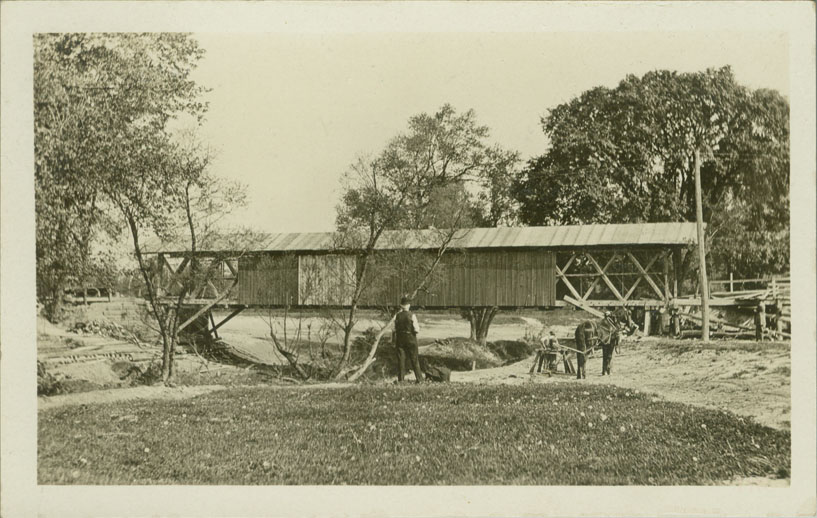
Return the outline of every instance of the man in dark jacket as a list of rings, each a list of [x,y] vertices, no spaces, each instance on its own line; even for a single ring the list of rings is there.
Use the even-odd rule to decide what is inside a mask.
[[[417,338],[416,337],[419,331],[419,324],[416,317],[410,310],[410,298],[403,296],[400,302],[401,310],[395,317],[395,324],[394,341],[398,358],[398,381],[403,381],[404,377],[406,355],[408,357],[418,383],[422,382],[424,378],[419,362]]]

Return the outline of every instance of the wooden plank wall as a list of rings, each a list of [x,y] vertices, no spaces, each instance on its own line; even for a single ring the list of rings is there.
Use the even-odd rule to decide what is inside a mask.
[[[244,257],[239,260],[239,294],[238,303],[252,305],[276,305],[297,304],[298,296],[298,257],[293,254],[273,255],[265,255]]]
[[[466,306],[488,306],[492,305],[522,307],[555,306],[555,274],[553,252],[529,250],[502,251],[472,251],[445,256],[438,267],[440,275],[435,275],[436,281],[429,286],[428,292],[419,294],[415,300],[415,305],[431,307]],[[393,277],[385,280],[387,288],[378,291],[376,298],[367,300],[367,305],[395,305],[403,294],[414,287]]]
[[[464,306],[492,306],[527,307],[554,306],[556,302],[554,253],[542,250],[499,250],[455,252],[443,257],[434,281],[426,293],[419,294],[414,301],[416,306],[439,307]],[[298,304],[306,306],[341,305],[348,304],[354,281],[351,277],[354,257],[330,254],[310,255],[270,255],[263,261],[242,259],[239,269],[240,304],[269,305]],[[381,268],[371,267],[374,274],[370,294],[361,301],[361,305],[396,305],[402,295],[413,288],[413,282],[385,266]]]
[[[323,255],[299,255],[299,304],[305,306],[336,305],[349,305],[354,289],[356,262],[356,258],[350,255],[327,254]]]

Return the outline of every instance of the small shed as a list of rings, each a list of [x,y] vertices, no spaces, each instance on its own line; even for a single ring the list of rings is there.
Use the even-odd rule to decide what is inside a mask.
[[[565,295],[595,306],[636,305],[662,305],[679,295],[678,274],[683,251],[697,244],[695,223],[675,223],[615,224],[459,229],[451,241],[426,292],[419,294],[414,304],[430,308],[496,306],[507,308],[552,307],[562,305]],[[226,279],[238,283],[234,303],[244,306],[274,307],[287,305],[297,307],[347,306],[360,266],[359,249],[339,245],[338,235],[333,233],[283,233],[263,235],[249,250],[228,250],[215,243],[201,248],[197,255],[224,262],[221,269]],[[377,247],[369,276],[372,287],[363,298],[362,306],[392,305],[415,286],[409,273],[411,265],[434,258],[439,245],[435,238],[439,230],[385,232]],[[185,268],[187,253],[183,246],[159,245],[148,251],[158,254],[159,274],[168,290],[172,292],[172,276]],[[211,296],[218,293],[219,280],[211,283]]]

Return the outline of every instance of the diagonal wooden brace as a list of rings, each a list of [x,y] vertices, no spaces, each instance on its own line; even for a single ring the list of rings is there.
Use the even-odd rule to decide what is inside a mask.
[[[628,252],[627,254],[629,258],[642,274],[636,280],[632,286],[625,295],[625,299],[629,299],[629,298],[638,286],[642,279],[646,279],[653,289],[658,294],[659,299],[663,300],[664,295],[649,275],[648,270],[655,262],[657,260],[663,256],[663,254],[659,254],[655,256],[648,262],[646,267],[642,267],[640,263],[632,253]]]
[[[581,300],[586,300],[590,295],[597,284],[601,277],[596,276],[590,285],[584,296]],[[606,273],[609,268],[613,263],[619,256],[616,251],[604,267],[601,276],[606,278]]]
[[[562,269],[555,265],[557,276],[565,285],[574,296],[578,299],[582,300],[582,297],[570,282],[565,274],[568,269],[577,255],[574,253]]]
[[[220,295],[212,301],[200,308],[196,313],[178,327],[177,332],[178,332],[185,328],[207,311],[220,302],[229,296],[232,291],[238,283],[236,279],[236,281]]]
[[[623,297],[609,279],[606,274],[598,264],[589,252],[586,256],[597,271],[601,276],[602,279],[608,287],[613,293],[620,301],[625,301],[624,297]]]

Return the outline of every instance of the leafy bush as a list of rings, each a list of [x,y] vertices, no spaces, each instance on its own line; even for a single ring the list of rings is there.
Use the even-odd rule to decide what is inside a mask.
[[[45,365],[39,361],[37,363],[37,392],[38,396],[51,396],[67,392],[63,382],[47,371]]]

